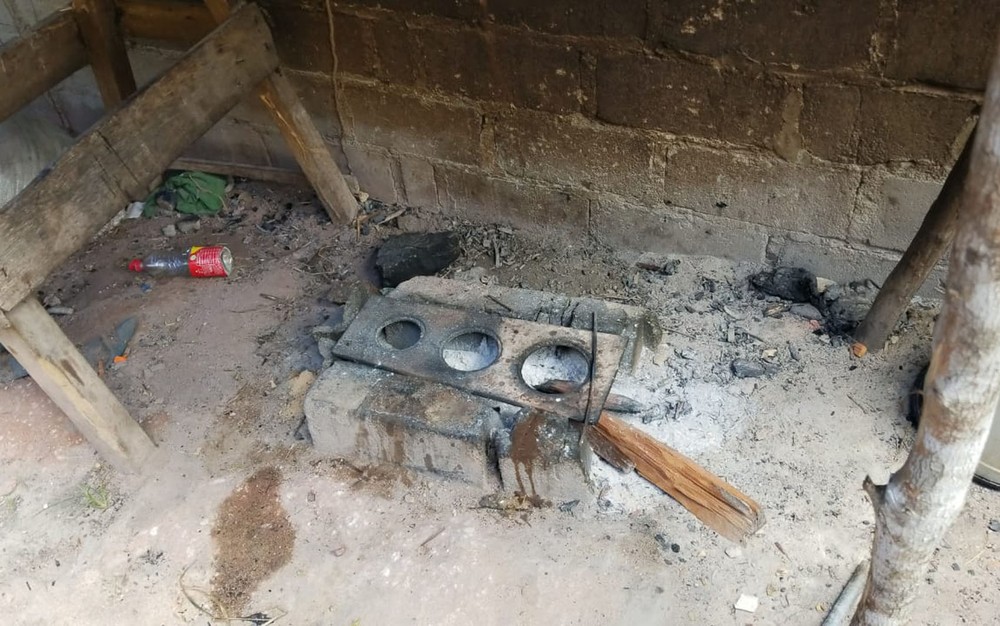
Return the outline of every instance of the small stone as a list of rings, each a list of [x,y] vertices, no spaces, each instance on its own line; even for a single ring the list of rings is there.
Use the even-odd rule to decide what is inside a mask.
[[[184,219],[176,223],[176,230],[182,234],[190,234],[199,231],[201,228],[201,219]]]
[[[778,350],[774,348],[770,348],[768,349],[764,349],[761,354],[762,358],[768,360],[772,360],[776,358]]]
[[[988,524],[988,529],[993,532],[1000,532],[1000,519],[991,519]]]
[[[795,361],[800,361],[800,356],[799,351],[797,347],[790,343],[789,342],[788,347],[790,357]]]
[[[168,224],[161,229],[162,234],[167,237],[174,237],[177,233],[177,229],[174,224]]]
[[[47,307],[51,307],[60,306],[62,303],[61,299],[55,294],[50,294],[45,296],[43,300],[43,305]]]
[[[822,314],[816,307],[811,304],[805,303],[799,303],[797,304],[793,304],[789,309],[790,313],[808,320],[822,320],[823,318]]]
[[[313,491],[309,491],[307,494],[307,501],[311,503],[316,501],[316,493]]]
[[[764,367],[760,364],[746,359],[735,359],[731,364],[731,370],[734,376],[738,378],[757,378],[765,375],[766,371]]]
[[[953,562],[951,566],[952,570],[956,571],[960,571],[961,570],[961,566],[956,562]]]
[[[755,613],[759,606],[759,599],[755,596],[745,594],[741,594],[734,606],[735,610],[751,613]]]
[[[725,549],[725,554],[731,558],[738,558],[742,556],[742,552],[740,548],[735,546],[732,546]]]
[[[674,553],[679,553],[680,549],[680,548],[679,544],[675,543],[671,543],[673,544],[670,544],[670,550]]]

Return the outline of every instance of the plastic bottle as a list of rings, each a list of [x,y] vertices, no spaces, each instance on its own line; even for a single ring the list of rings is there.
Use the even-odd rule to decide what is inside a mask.
[[[231,273],[233,261],[231,251],[226,246],[195,246],[183,252],[177,252],[153,254],[141,259],[133,259],[128,266],[129,271],[147,273],[153,275],[205,277],[226,277]]]

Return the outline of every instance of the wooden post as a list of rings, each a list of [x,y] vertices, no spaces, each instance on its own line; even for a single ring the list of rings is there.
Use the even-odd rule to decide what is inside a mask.
[[[32,31],[0,47],[0,121],[4,120],[87,64],[87,54],[73,13],[67,9],[53,14],[34,27]]]
[[[270,112],[282,135],[332,221],[348,224],[357,216],[358,204],[333,158],[329,149],[292,86],[279,70],[260,86],[259,96],[266,109]],[[229,0],[205,0],[206,6],[216,21],[225,20],[230,11]]]
[[[118,105],[136,91],[136,83],[127,54],[125,43],[118,28],[116,10],[111,0],[73,0],[72,5],[82,35],[86,46],[89,60],[106,109],[110,109]]]
[[[129,38],[196,43],[209,34],[217,24],[203,4],[180,1],[158,0],[116,0],[115,4],[121,13],[121,28]]]
[[[948,287],[935,330],[931,361],[925,383],[923,407],[916,439],[906,461],[885,486],[876,486],[867,478],[864,486],[874,504],[876,521],[870,570],[861,603],[852,623],[856,626],[899,626],[908,623],[914,599],[925,587],[924,579],[931,557],[961,510],[992,425],[1000,393],[1000,193],[1000,99],[1000,42],[994,44],[994,58],[984,100],[984,107],[969,158],[969,170],[961,197],[960,219],[949,266]]]
[[[155,446],[147,435],[131,417],[37,300],[32,296],[5,314],[11,327],[0,327],[0,341],[28,372],[34,380],[59,407],[102,456],[123,471],[136,471]]]
[[[150,186],[180,153],[273,72],[278,63],[270,33],[259,9],[249,4],[236,13],[160,78],[82,136],[45,175],[35,180],[8,204],[0,219],[0,309],[9,310],[33,293],[48,275],[91,237],[130,200],[146,197]]]
[[[865,318],[854,334],[855,341],[864,346],[864,350],[855,350],[855,354],[881,350],[915,294],[952,242],[958,222],[958,210],[961,199],[961,193],[968,173],[971,149],[976,134],[974,130],[967,141],[963,150],[948,176],[941,191],[931,206],[914,238],[880,290]]]

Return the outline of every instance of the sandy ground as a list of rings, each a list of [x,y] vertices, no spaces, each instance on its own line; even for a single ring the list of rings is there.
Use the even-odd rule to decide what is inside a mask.
[[[652,308],[669,330],[659,353],[647,352],[638,376],[620,378],[617,389],[646,401],[651,409],[631,420],[730,481],[763,505],[769,522],[741,546],[726,542],[637,476],[621,476],[605,465],[595,471],[595,499],[565,511],[554,508],[511,514],[476,507],[484,493],[426,475],[407,475],[319,458],[295,436],[304,393],[322,361],[307,330],[334,315],[346,289],[371,275],[370,253],[396,226],[367,227],[363,234],[331,225],[304,192],[242,184],[238,187],[226,216],[205,220],[201,233],[169,239],[159,235],[168,218],[125,222],[67,263],[42,290],[76,311],[60,320],[70,337],[81,343],[133,314],[141,320],[126,363],[105,372],[104,378],[160,446],[143,474],[127,476],[108,468],[29,379],[0,386],[0,605],[10,624],[223,624],[226,617],[246,617],[245,623],[356,625],[407,624],[817,624],[870,544],[873,514],[860,485],[866,473],[882,481],[905,457],[913,432],[902,416],[907,387],[928,352],[934,307],[915,308],[898,339],[882,354],[859,361],[797,316],[769,317],[745,279],[755,268],[711,259],[681,258],[677,274],[662,276],[636,269],[631,255],[567,245],[551,234],[466,226],[466,255],[447,273],[460,279],[617,298]],[[1000,535],[988,530],[989,519],[1000,517],[1000,494],[974,485],[965,509],[935,557],[917,605],[915,624],[999,624]],[[131,255],[199,243],[228,243],[236,254],[237,270],[229,280],[154,279],[127,274],[123,267]],[[776,375],[736,380],[728,370],[732,358],[766,355],[778,366]],[[442,217],[408,213],[396,223],[407,231],[447,226]],[[733,611],[741,593],[760,598],[756,614]]]

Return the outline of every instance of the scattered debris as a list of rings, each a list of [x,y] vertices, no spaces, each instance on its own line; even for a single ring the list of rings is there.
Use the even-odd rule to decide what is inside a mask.
[[[749,278],[752,284],[764,293],[797,303],[810,302],[816,295],[816,278],[814,274],[803,268],[787,267],[780,267],[773,270],[759,273]]]
[[[681,262],[679,259],[673,259],[660,264],[647,261],[640,261],[636,263],[636,267],[665,276],[672,276],[677,272]]]
[[[734,606],[735,610],[751,613],[755,613],[759,606],[759,599],[755,596],[745,594],[741,594]]]
[[[197,217],[191,217],[193,218],[182,219],[176,223],[176,231],[182,234],[189,234],[200,231],[202,224],[201,219]]]
[[[993,532],[1000,532],[1000,519],[991,519],[988,524],[988,529]]]
[[[730,367],[733,375],[739,378],[756,378],[764,376],[767,372],[763,365],[746,359],[739,358],[732,361]]]
[[[728,557],[733,558],[738,558],[742,556],[742,550],[737,546],[730,546],[725,549],[725,553]]]
[[[177,227],[172,223],[166,225],[162,227],[161,232],[165,237],[175,237],[177,234]]]
[[[822,313],[814,305],[807,303],[795,303],[788,309],[791,314],[810,320],[815,320],[819,321],[823,319]]]
[[[67,316],[73,314],[75,310],[71,307],[65,306],[51,306],[45,310],[51,315]]]
[[[404,234],[391,237],[379,248],[376,259],[376,265],[381,275],[385,287],[393,287],[415,276],[432,275],[444,270],[460,256],[460,237],[454,232]]]

